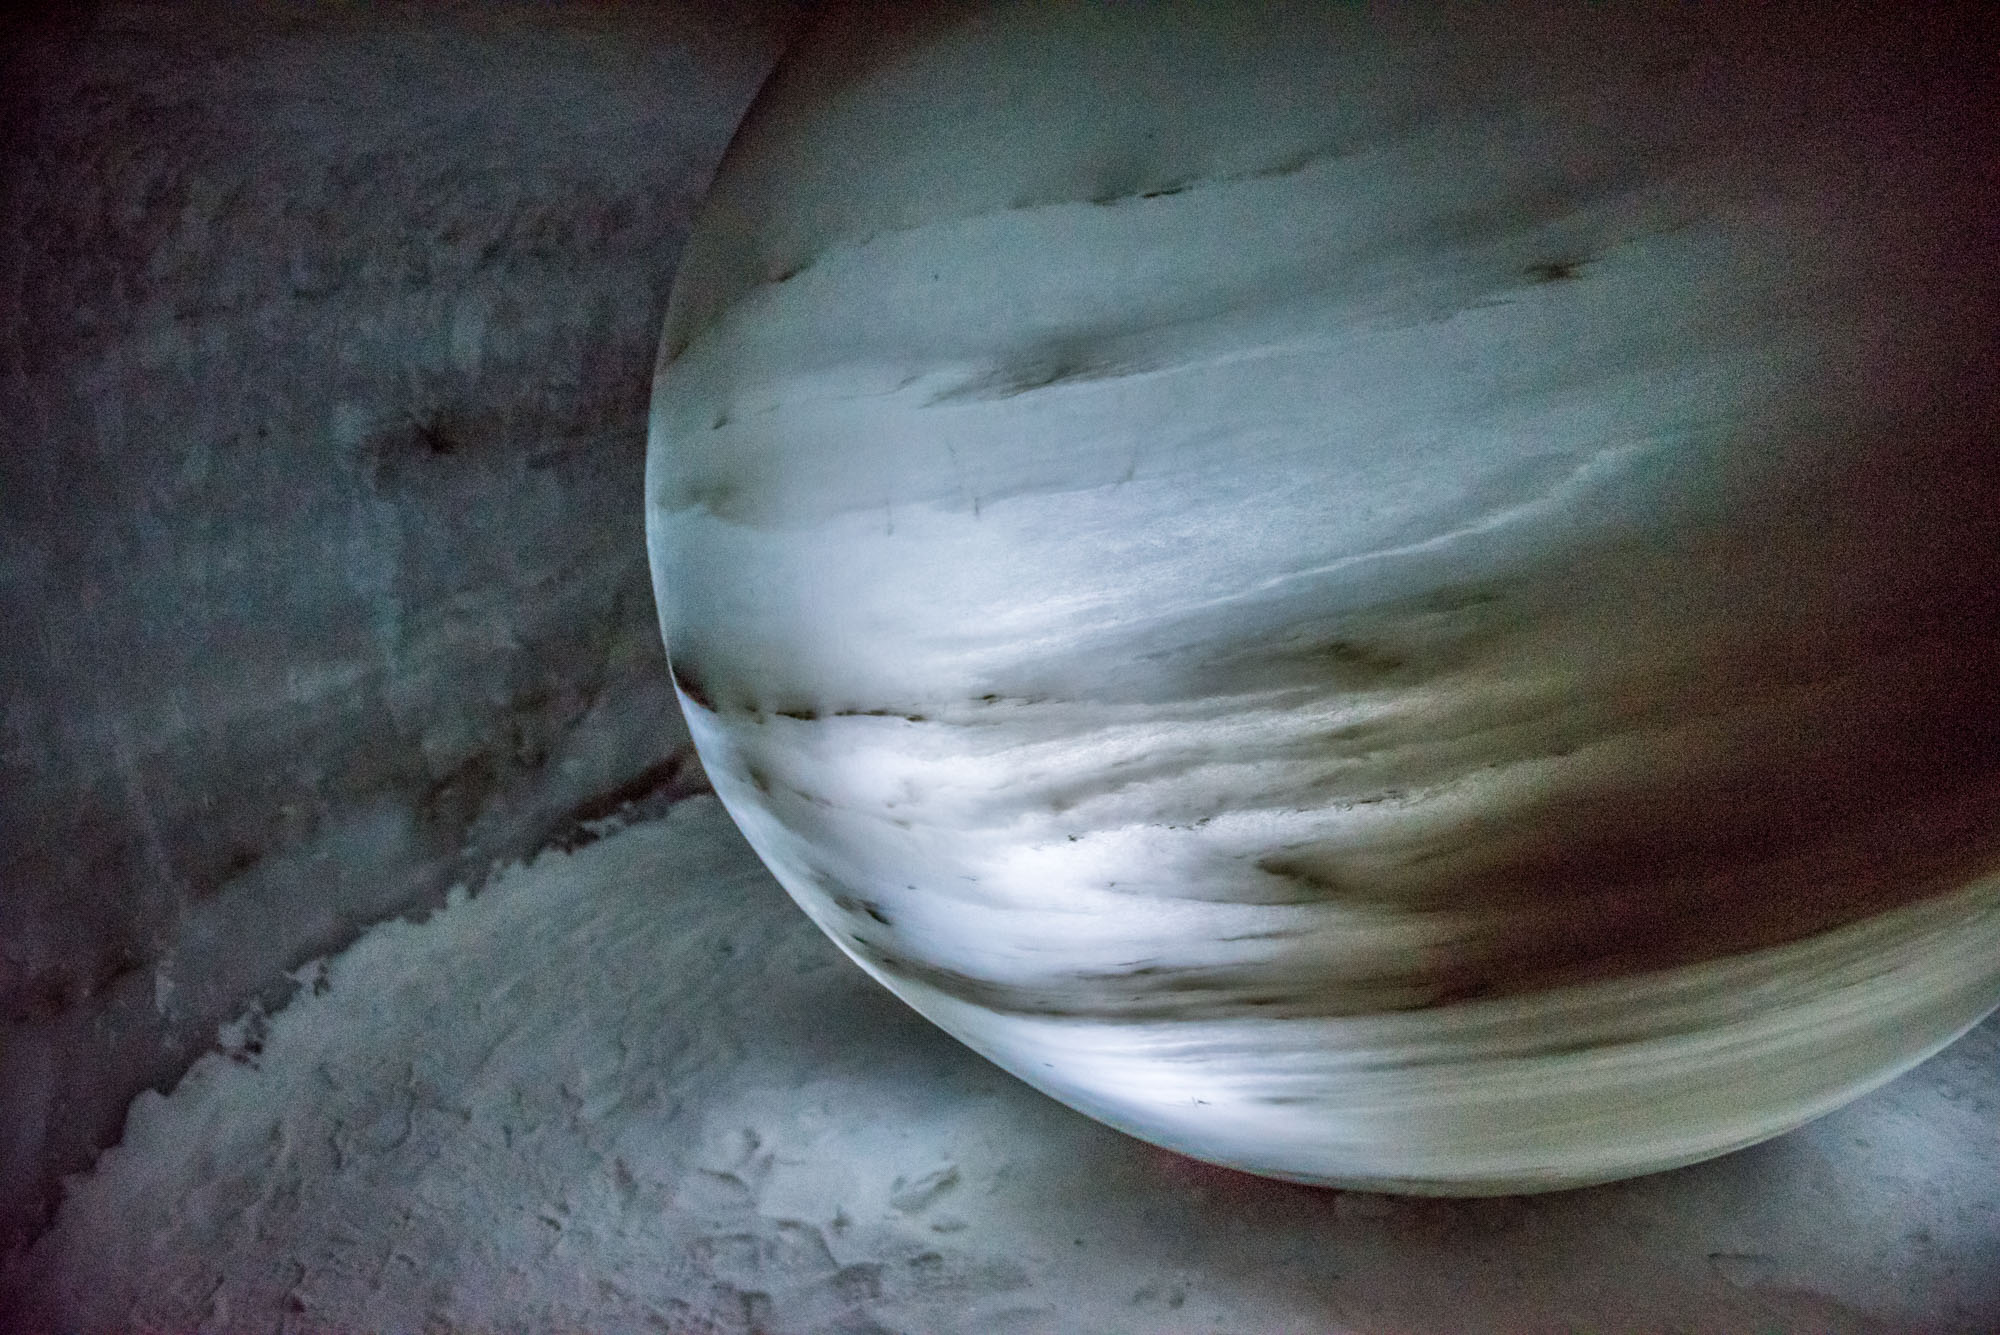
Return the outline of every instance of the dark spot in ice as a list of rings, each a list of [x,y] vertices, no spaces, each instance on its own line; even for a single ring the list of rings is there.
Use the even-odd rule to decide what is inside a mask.
[[[828,798],[794,784],[783,784],[783,788],[786,793],[797,799],[818,807],[829,808],[836,806],[835,802]]]
[[[687,764],[687,755],[678,753],[657,762],[611,790],[574,808],[571,814],[573,819],[580,821],[597,820],[614,814],[628,805],[637,803],[670,786]]]
[[[1490,997],[1496,993],[1495,983],[1489,979],[1480,979],[1446,987],[1433,994],[1428,1000],[1412,1009],[1442,1008]],[[1582,1050],[1595,1045],[1583,1045]]]
[[[467,826],[487,805],[501,779],[492,758],[482,753],[473,755],[431,785],[419,801],[417,811],[420,820],[425,826],[459,828]]]
[[[859,1304],[878,1300],[881,1296],[882,1265],[878,1263],[857,1263],[844,1266],[831,1277],[830,1286],[837,1297],[848,1304]],[[846,1216],[837,1214],[836,1225],[837,1231]]]
[[[675,658],[670,661],[670,671],[674,684],[685,699],[710,714],[718,713],[717,706],[699,676],[685,658]]]
[[[1320,902],[1353,898],[1355,894],[1354,888],[1346,884],[1328,867],[1320,863],[1276,855],[1266,855],[1256,859],[1254,865],[1258,870],[1283,881],[1292,892],[1283,902]]]
[[[733,522],[754,511],[751,494],[739,483],[724,479],[711,479],[689,483],[676,494],[664,494],[660,503],[670,511],[705,510],[710,514]]]
[[[241,875],[261,860],[263,856],[262,851],[245,844],[233,845],[224,860],[221,872],[220,881],[231,880]],[[217,884],[207,887],[210,894],[221,887]]]
[[[431,455],[444,456],[456,453],[460,444],[440,421],[426,420],[413,423],[412,431],[415,441]]]
[[[498,424],[475,406],[445,401],[425,402],[376,426],[358,445],[358,459],[372,488],[380,490],[418,486],[445,476],[438,461],[464,454],[474,443],[498,434]]]
[[[865,717],[898,718],[914,723],[926,722],[928,717],[920,713],[906,713],[895,709],[879,708],[862,709],[858,708],[848,708],[832,711],[831,717]]]
[[[624,1157],[616,1157],[614,1161],[614,1184],[622,1204],[629,1207],[638,1193],[638,1183]]]
[[[944,390],[929,401],[934,404],[999,400],[1057,386],[1125,376],[1145,371],[1149,366],[1115,354],[1100,338],[1071,336],[1046,339],[1021,349],[952,389]]]
[[[1300,656],[1309,659],[1320,659],[1329,665],[1353,673],[1357,672],[1375,676],[1385,676],[1398,672],[1407,665],[1402,657],[1365,644],[1343,639],[1335,639],[1322,644],[1310,646],[1300,651]]]
[[[853,915],[865,916],[884,926],[893,926],[893,919],[886,913],[878,902],[849,895],[838,895],[833,900],[836,906]]]
[[[1574,280],[1579,277],[1585,261],[1577,259],[1557,259],[1538,262],[1527,266],[1523,272],[1533,283],[1542,284]]]
[[[603,835],[590,826],[621,814],[635,820],[658,812],[686,793],[690,754],[684,751],[673,754],[649,766],[625,782],[572,808],[557,833],[548,840],[549,846],[571,853],[597,841]]]
[[[815,721],[820,717],[816,710],[806,707],[792,707],[774,711],[778,716],[801,721]]]

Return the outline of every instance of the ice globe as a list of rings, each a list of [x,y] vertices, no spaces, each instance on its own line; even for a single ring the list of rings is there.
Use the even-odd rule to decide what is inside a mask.
[[[800,40],[767,85],[729,150],[678,270],[657,371],[647,483],[649,553],[674,678],[708,774],[743,833],[792,897],[860,967],[974,1050],[1083,1113],[1180,1153],[1284,1179],[1414,1193],[1474,1194],[1570,1187],[1689,1163],[1784,1132],[1855,1097],[1947,1044],[2000,1002],[2000,362],[1992,81],[1950,13],[1739,6],[1023,2],[837,9]]]

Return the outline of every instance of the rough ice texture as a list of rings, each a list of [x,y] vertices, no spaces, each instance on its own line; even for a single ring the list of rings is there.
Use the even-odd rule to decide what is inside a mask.
[[[905,30],[835,26],[796,47],[746,119],[690,241],[663,343],[648,499],[662,620],[695,737],[718,791],[787,888],[854,957],[950,1029],[1043,1088],[1146,1136],[1260,1171],[1442,1191],[1582,1182],[1722,1151],[1807,1118],[1941,1044],[2000,1000],[2000,301],[1994,214],[1992,19],[1940,11],[1831,25],[1784,7],[1271,4],[1226,6],[912,5]]]
[[[379,926],[343,954],[300,970],[300,996],[280,1015],[245,1017],[169,1096],[142,1095],[121,1144],[72,1185],[56,1228],[0,1278],[8,1330],[278,1332],[424,1331],[878,1335],[1405,1331],[1452,1335],[1540,1330],[1986,1334],[2000,1325],[2000,1028],[1992,1024],[1895,1084],[1793,1136],[1696,1168],[1575,1194],[1463,1202],[1417,1201],[1293,1186],[1210,1168],[1117,1135],[1033,1093],[935,1030],[844,961],[757,864],[713,798],[696,797],[662,820],[505,874],[427,921]]]
[[[60,26],[10,28],[0,195],[0,1037],[0,1240],[31,1223],[53,1179],[108,1141],[136,1090],[172,1081],[248,994],[377,920],[546,839],[619,789],[645,790],[687,771],[646,584],[638,507],[646,385],[669,280],[694,202],[779,40],[776,5],[297,5],[293,3],[80,5]]]

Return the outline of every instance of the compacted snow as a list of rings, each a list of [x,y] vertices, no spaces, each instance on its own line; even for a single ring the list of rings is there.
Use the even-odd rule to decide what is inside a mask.
[[[570,854],[550,853],[420,923],[392,922],[303,974],[299,998],[278,1015],[240,1020],[174,1092],[136,1101],[122,1143],[72,1184],[55,1228],[6,1270],[0,1304],[9,1331],[1054,1331],[1993,1330],[2000,1321],[2000,1026],[1993,1022],[1902,1080],[1799,1133],[1693,1169],[1581,1192],[1473,1201],[1409,1200],[1268,1182],[1202,1165],[1123,1137],[1033,1092],[936,1031],[844,959],[757,864],[714,799],[702,796]]]

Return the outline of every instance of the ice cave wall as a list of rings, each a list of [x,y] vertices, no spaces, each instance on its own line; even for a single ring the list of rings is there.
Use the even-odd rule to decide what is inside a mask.
[[[76,6],[9,28],[0,95],[0,868],[0,1245],[26,1237],[46,1214],[60,1178],[114,1139],[136,1091],[170,1083],[244,1004],[283,996],[286,969],[634,795],[696,780],[664,671],[645,566],[640,497],[649,373],[673,263],[717,157],[795,19],[777,0],[352,5],[238,0]]]

